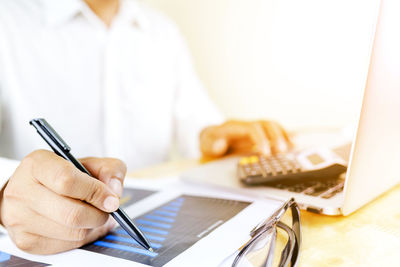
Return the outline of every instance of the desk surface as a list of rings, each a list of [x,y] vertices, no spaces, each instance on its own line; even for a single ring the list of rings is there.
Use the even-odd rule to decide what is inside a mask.
[[[397,186],[374,201],[365,206],[348,217],[338,216],[333,217],[329,216],[314,214],[306,211],[302,211],[302,245],[299,266],[316,266],[320,267],[329,266],[400,266],[400,261],[399,257],[400,249],[400,206],[396,204],[400,202],[400,186]],[[150,177],[146,179],[153,179],[161,176],[177,174],[186,169],[200,164],[200,162],[195,160],[186,160],[163,164],[133,172],[128,175],[131,177]]]

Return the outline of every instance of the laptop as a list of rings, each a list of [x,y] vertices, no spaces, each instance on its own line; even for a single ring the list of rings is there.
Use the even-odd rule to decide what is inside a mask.
[[[181,176],[184,180],[201,184],[210,184],[233,190],[238,190],[242,193],[283,200],[294,197],[301,208],[313,212],[329,215],[348,215],[365,205],[400,182],[400,169],[397,164],[400,160],[400,38],[398,32],[398,25],[400,25],[400,3],[396,0],[382,0],[379,10],[374,39],[370,55],[370,63],[359,116],[353,141],[350,145],[337,148],[333,151],[347,162],[347,171],[339,177],[313,182],[302,182],[292,185],[257,186],[249,187],[240,182],[237,176],[237,167],[239,158],[233,157],[209,163],[184,172]]]

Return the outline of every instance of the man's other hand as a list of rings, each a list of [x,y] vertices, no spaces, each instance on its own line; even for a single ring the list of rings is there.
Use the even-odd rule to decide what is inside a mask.
[[[98,179],[93,178],[77,169],[73,164],[63,159],[52,152],[44,150],[40,150],[32,153],[24,158],[8,182],[4,189],[1,201],[1,221],[8,231],[11,238],[19,248],[30,253],[39,254],[51,254],[76,248],[93,241],[107,233],[116,224],[108,213],[116,210],[119,206],[119,197],[122,192],[122,186],[126,171],[126,165],[119,160],[108,158],[86,158],[81,160],[82,164]]]
[[[258,152],[267,155],[280,152],[284,152],[290,149],[292,146],[289,136],[282,126],[276,122],[272,121],[266,121],[262,120],[258,121],[239,121],[234,120],[225,122],[221,125],[208,127],[203,130],[200,135],[200,146],[203,156],[210,157],[219,157],[224,156],[230,153],[241,153]]]

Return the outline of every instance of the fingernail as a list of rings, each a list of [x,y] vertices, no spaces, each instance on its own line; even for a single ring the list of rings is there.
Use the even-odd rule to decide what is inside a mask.
[[[108,196],[104,201],[104,208],[108,211],[115,211],[119,206],[119,202],[118,198],[112,196]]]
[[[271,153],[271,149],[269,145],[263,144],[265,145],[263,145],[259,148],[262,154],[266,155],[270,155]]]
[[[284,152],[288,149],[288,145],[287,144],[283,139],[279,139],[277,143],[277,147],[280,152]]]
[[[124,178],[124,174],[122,172],[118,172],[114,175],[112,176],[115,177],[121,180]]]
[[[121,195],[123,190],[122,185],[119,179],[113,178],[112,178],[109,183],[109,185],[114,192],[118,195],[120,196]]]

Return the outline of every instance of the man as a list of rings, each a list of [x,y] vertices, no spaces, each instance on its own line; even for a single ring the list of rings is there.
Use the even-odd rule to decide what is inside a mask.
[[[17,246],[28,252],[42,254],[54,253],[78,247],[94,240],[103,235],[114,226],[108,213],[117,209],[127,166],[119,160],[110,158],[82,158],[82,164],[99,179],[93,179],[77,170],[74,166],[49,151],[36,149],[43,146],[43,142],[26,123],[34,117],[44,117],[72,144],[75,154],[109,156],[123,159],[131,169],[164,161],[174,140],[182,156],[197,156],[200,149],[204,156],[219,157],[236,150],[249,150],[255,146],[260,152],[267,153],[285,149],[288,139],[283,129],[277,123],[265,121],[252,122],[232,121],[222,123],[222,117],[208,98],[194,72],[187,49],[176,27],[165,18],[133,1],[105,0],[0,0],[0,101],[2,123],[0,139],[0,155],[7,158],[22,159],[17,168],[4,177],[1,199],[0,220]]]

